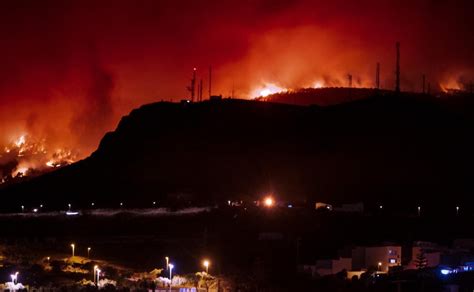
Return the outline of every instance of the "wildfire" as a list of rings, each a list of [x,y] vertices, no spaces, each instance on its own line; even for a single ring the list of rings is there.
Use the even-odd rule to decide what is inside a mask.
[[[266,83],[265,86],[264,86],[253,91],[252,96],[253,98],[262,97],[266,97],[270,95],[283,92],[287,92],[289,90],[271,83]]]
[[[52,169],[68,165],[76,161],[77,155],[76,153],[68,149],[57,149],[54,151],[49,151],[45,139],[37,140],[25,134],[21,134],[18,138],[13,139],[11,143],[3,148],[3,154],[0,150],[0,184],[15,178],[19,178],[36,174],[40,174]]]
[[[22,147],[26,142],[26,140],[25,135],[21,135],[18,139],[14,141],[14,143],[16,146],[17,147]]]
[[[316,81],[313,86],[313,88],[320,89],[318,88],[322,88],[324,87],[324,83],[321,81]]]
[[[451,80],[446,81],[448,82],[440,83],[439,85],[441,89],[444,93],[447,93],[454,90],[455,91],[461,90],[462,89],[462,85],[458,82],[455,80],[451,79]]]
[[[18,176],[18,178],[27,176],[30,169],[27,167],[17,167],[12,173],[12,177],[17,178]]]

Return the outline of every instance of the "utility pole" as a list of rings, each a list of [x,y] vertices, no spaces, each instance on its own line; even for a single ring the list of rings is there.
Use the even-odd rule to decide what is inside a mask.
[[[201,78],[200,82],[199,91],[199,101],[202,102],[203,94],[203,81]]]
[[[396,85],[395,89],[396,93],[400,93],[400,42],[396,42]]]
[[[210,65],[209,70],[209,100],[211,97],[212,93],[211,89],[212,91],[212,68]]]
[[[422,76],[422,93],[425,94],[425,87],[426,77],[424,73]]]
[[[376,89],[379,90],[380,88],[380,64],[381,63],[377,62],[376,67]]]
[[[234,99],[235,84],[234,80],[232,84],[231,98]]]
[[[195,96],[196,79],[196,73],[197,69],[195,67],[193,71],[192,88],[192,92],[191,101],[194,102]]]
[[[193,76],[191,80],[191,85],[188,87],[186,88],[190,91],[191,95],[191,101],[194,102],[196,89],[196,73],[197,69],[195,67],[193,70]]]
[[[350,102],[352,99],[352,77],[354,77],[350,74],[347,75],[348,79],[348,98]]]
[[[200,100],[201,84],[202,83],[198,83],[197,86],[197,92],[196,101],[199,102]]]

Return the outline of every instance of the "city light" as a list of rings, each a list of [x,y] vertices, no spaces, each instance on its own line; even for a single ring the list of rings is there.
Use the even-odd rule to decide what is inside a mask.
[[[90,258],[90,255],[91,247],[88,247],[87,250],[88,258]]]
[[[12,280],[13,285],[14,284],[17,284],[18,278],[18,276],[19,272],[14,273],[16,274],[11,274],[10,276]]]
[[[210,261],[206,259],[203,261],[203,266],[206,268],[206,272],[208,275],[209,271]]]
[[[444,275],[448,275],[452,273],[452,271],[448,269],[441,269],[441,274]]]
[[[98,267],[96,264],[93,269],[93,279],[94,285],[96,282],[96,272],[98,268]]]
[[[175,266],[171,263],[169,263],[168,267],[169,265],[170,274],[170,278],[169,276],[170,282],[170,287],[171,289],[172,281],[172,271],[174,267]]]
[[[72,257],[76,256],[75,255],[75,244],[74,243],[70,245],[72,249]]]
[[[97,282],[97,286],[99,284],[100,274],[101,270],[97,268],[96,270],[97,272],[96,280]]]
[[[167,256],[165,257],[166,263],[166,270],[168,270],[169,266],[169,257]]]
[[[266,197],[264,200],[264,205],[267,207],[273,207],[274,205],[274,200],[273,198],[269,196],[270,197]]]

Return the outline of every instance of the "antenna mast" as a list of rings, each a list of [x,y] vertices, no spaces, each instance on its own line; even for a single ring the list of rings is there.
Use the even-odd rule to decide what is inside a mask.
[[[210,65],[209,70],[209,100],[211,97],[212,93],[211,89],[212,91],[212,68]]]
[[[424,73],[422,76],[422,93],[425,94],[425,91],[426,77]]]
[[[400,42],[397,42],[396,45],[396,85],[395,89],[396,93],[400,93]]]
[[[376,88],[377,90],[380,89],[380,63],[377,62],[376,69]]]

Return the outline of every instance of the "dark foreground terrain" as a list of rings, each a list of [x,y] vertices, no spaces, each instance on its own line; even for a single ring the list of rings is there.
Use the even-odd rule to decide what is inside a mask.
[[[241,291],[299,291],[294,289],[310,289],[316,291],[333,291],[334,285],[346,285],[345,291],[394,291],[396,285],[392,282],[379,282],[387,287],[382,290],[376,290],[371,284],[349,284],[329,278],[312,280],[297,271],[300,266],[313,263],[316,259],[336,257],[338,250],[348,246],[379,244],[385,241],[407,246],[418,240],[430,241],[449,245],[455,238],[474,238],[474,233],[470,227],[473,218],[473,214],[433,216],[392,216],[381,213],[360,215],[350,214],[322,213],[302,208],[274,208],[270,209],[252,208],[221,208],[210,211],[191,215],[171,216],[141,216],[124,213],[108,217],[84,216],[72,218],[47,216],[43,217],[22,216],[0,217],[0,227],[2,231],[2,246],[13,247],[20,262],[57,254],[67,256],[70,252],[70,243],[74,242],[77,247],[76,254],[84,256],[86,247],[93,246],[93,258],[128,268],[136,272],[145,272],[164,266],[164,256],[170,256],[175,264],[177,274],[191,274],[201,270],[201,259],[205,257],[212,259],[212,274],[224,277],[233,283],[235,290],[240,287]],[[42,277],[38,279],[29,274],[27,264],[14,267],[22,272],[24,282],[47,284],[48,278]],[[402,291],[418,291],[420,282],[416,278]],[[2,270],[1,277],[6,279],[13,268],[7,264]],[[412,254],[405,254],[405,262]],[[359,285],[361,290],[351,290]]]

